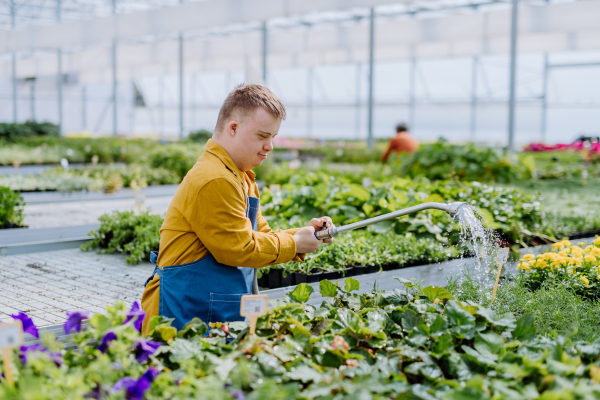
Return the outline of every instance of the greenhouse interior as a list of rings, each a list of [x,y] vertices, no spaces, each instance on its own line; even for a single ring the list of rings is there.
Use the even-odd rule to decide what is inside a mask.
[[[5,0],[0,5],[0,399],[234,399],[327,400],[600,399],[600,23],[599,0]]]

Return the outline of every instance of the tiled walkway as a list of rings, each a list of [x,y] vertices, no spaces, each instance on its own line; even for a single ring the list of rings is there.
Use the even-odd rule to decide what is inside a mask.
[[[115,299],[120,299],[129,304],[140,300],[143,292],[143,285],[155,266],[147,262],[137,266],[130,266],[125,263],[125,255],[100,255],[93,252],[85,252],[75,249],[0,257],[0,321],[11,321],[10,315],[21,311],[27,313],[39,327],[63,323],[66,319],[65,311],[74,310],[88,310],[94,312],[105,312],[105,306],[114,303]]]

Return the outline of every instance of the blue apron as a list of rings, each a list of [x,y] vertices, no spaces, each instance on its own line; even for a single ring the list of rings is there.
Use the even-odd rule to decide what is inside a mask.
[[[147,280],[146,285],[153,279],[154,274],[158,274],[160,278],[159,295],[159,315],[175,319],[171,324],[179,330],[188,322],[196,316],[206,323],[216,322],[243,321],[244,317],[240,317],[240,310],[241,296],[249,294],[258,294],[258,288],[256,276],[257,272],[256,268],[235,267],[218,263],[214,256],[210,254],[194,262],[180,265],[166,266],[162,268],[156,267],[151,277]],[[259,204],[258,198],[248,196],[246,215],[251,221],[253,230],[257,232],[257,215]],[[150,261],[156,263],[158,252],[152,252]]]

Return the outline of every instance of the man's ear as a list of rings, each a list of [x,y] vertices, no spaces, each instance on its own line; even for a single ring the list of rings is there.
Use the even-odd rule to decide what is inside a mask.
[[[231,120],[227,125],[227,133],[232,137],[236,135],[238,131],[239,127],[239,123],[237,121],[233,120]]]

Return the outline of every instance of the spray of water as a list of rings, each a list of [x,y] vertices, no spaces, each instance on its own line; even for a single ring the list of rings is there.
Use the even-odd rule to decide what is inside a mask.
[[[493,230],[489,229],[482,223],[481,219],[485,219],[485,216],[474,211],[467,203],[459,208],[455,218],[458,224],[460,240],[462,246],[469,253],[475,257],[475,272],[478,278],[484,285],[489,282],[489,276],[490,266],[499,243],[499,239],[497,235]]]

